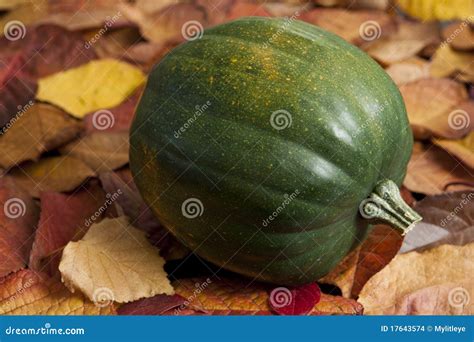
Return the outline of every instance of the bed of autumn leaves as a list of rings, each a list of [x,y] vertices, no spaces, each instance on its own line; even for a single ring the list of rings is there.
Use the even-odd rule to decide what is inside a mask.
[[[471,0],[435,1],[333,0],[264,2],[187,0],[133,1],[52,1],[0,0],[0,85],[0,171],[0,314],[275,314],[474,314],[474,289],[472,274],[474,267],[474,89],[474,11]],[[425,219],[404,238],[386,226],[376,226],[366,241],[343,260],[335,270],[319,281],[323,293],[311,288],[285,289],[292,299],[289,308],[277,308],[270,300],[275,288],[221,270],[203,261],[173,239],[153,216],[135,188],[128,166],[128,129],[148,71],[171,49],[203,28],[250,15],[291,17],[318,25],[359,46],[381,64],[399,87],[405,101],[416,141],[402,192],[404,197]]]

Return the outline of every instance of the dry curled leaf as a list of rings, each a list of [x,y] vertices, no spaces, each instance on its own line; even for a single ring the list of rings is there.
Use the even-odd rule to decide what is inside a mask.
[[[14,179],[34,197],[39,197],[40,192],[45,191],[64,192],[73,190],[82,183],[89,177],[95,176],[95,173],[84,163],[80,160],[69,156],[63,156],[59,157],[50,157],[44,158],[37,162],[33,163],[28,163],[12,170],[11,175]]]
[[[463,21],[459,22],[455,22],[445,27],[442,32],[444,40],[450,44],[455,50],[468,51],[474,50],[474,29],[470,27],[468,21]]]
[[[27,265],[34,234],[38,219],[39,213],[37,206],[27,192],[21,189],[9,178],[5,177],[0,178],[0,278]]]
[[[65,155],[69,155],[81,160],[97,173],[107,172],[123,166],[128,163],[129,155],[129,151],[128,132],[96,132],[85,136],[61,148],[60,152]]]
[[[407,173],[404,184],[409,190],[429,195],[435,195],[450,190],[450,191],[466,189],[471,189],[474,183],[474,178],[472,171],[468,171],[465,166],[460,163],[446,152],[434,145],[424,146],[420,143],[415,143],[412,155],[408,165]]]
[[[472,53],[456,51],[451,48],[449,44],[445,43],[440,46],[433,57],[430,68],[430,72],[433,77],[449,77],[458,74],[470,79],[474,78],[474,65],[472,62],[473,58]]]
[[[371,277],[385,267],[397,253],[403,241],[403,237],[391,227],[384,225],[376,225],[373,229],[365,241],[345,258],[334,270],[320,280],[322,283],[329,283],[337,286],[341,289],[343,297],[350,298],[356,298],[364,285]]]
[[[400,90],[406,105],[409,120],[412,127],[415,138],[421,139],[425,139],[429,137],[433,134],[439,137],[454,138],[463,136],[466,132],[466,127],[459,128],[453,121],[453,115],[462,103],[468,99],[468,94],[463,84],[450,79],[437,79],[430,78],[426,79],[421,79],[401,86]]]
[[[383,65],[390,65],[394,63],[399,62],[414,56],[420,52],[425,46],[425,44],[423,41],[415,40],[400,40],[402,41],[386,39],[388,40],[380,40],[376,42],[369,47],[367,51],[368,54]]]
[[[458,158],[465,164],[474,170],[474,129],[472,132],[462,139],[457,140],[435,139],[434,143]]]
[[[103,305],[99,306],[89,301],[81,294],[72,294],[59,282],[49,278],[42,274],[31,270],[21,270],[3,279],[0,280],[0,315],[105,315],[116,314],[113,305]]]
[[[145,81],[145,76],[139,69],[129,64],[112,59],[104,59],[102,60],[92,61],[79,67],[60,72],[39,80],[39,86],[37,95],[37,99],[55,104],[74,116],[81,118],[86,114],[97,110],[117,106],[132,93],[139,86]]]
[[[163,268],[165,262],[159,254],[157,249],[150,245],[143,232],[130,225],[126,217],[120,217],[115,219],[104,219],[99,223],[93,224],[83,238],[77,242],[71,242],[65,247],[59,267],[64,284],[73,291],[77,289],[83,292],[87,297],[96,302],[105,300],[114,301],[121,303],[134,301],[141,298],[152,297],[158,294],[164,294],[173,295],[174,291]]]
[[[0,156],[0,167],[9,168],[22,162],[28,160],[35,160],[39,157],[41,153],[54,149],[75,138],[82,131],[82,125],[61,110],[53,106],[40,103],[30,103],[17,116],[15,122],[11,124],[10,128],[5,130],[4,134],[0,136],[0,148],[3,152]]]
[[[442,245],[421,253],[413,252],[397,255],[385,268],[370,279],[363,288],[358,299],[364,307],[364,313],[371,315],[381,314],[385,315],[398,314],[404,311],[399,305],[407,304],[406,296],[415,296],[414,292],[434,286],[447,284],[461,293],[472,293],[473,284],[471,275],[474,268],[474,242],[465,246]],[[438,303],[449,304],[444,306],[448,311],[442,314],[473,314],[474,303],[467,301],[468,295],[464,298],[464,303],[454,302],[455,297],[452,292],[448,293],[433,291],[430,295],[435,296]],[[412,297],[408,302],[414,302]]]
[[[418,223],[415,228],[406,234],[400,253],[406,253],[414,250],[420,251],[443,244],[464,245],[474,241],[474,191],[461,191],[457,192],[444,193],[439,195],[426,197],[415,205],[414,209],[423,217],[423,221]]]
[[[187,308],[198,312],[216,315],[271,315],[271,309],[268,303],[270,297],[269,292],[273,286],[242,280],[244,279],[228,279],[192,278],[190,279],[181,279],[173,282],[176,293],[187,299]],[[355,301],[338,296],[327,295],[323,293],[320,300],[308,315],[357,315],[362,314],[363,309],[361,305]],[[172,311],[172,314],[180,314],[186,307],[181,307]],[[287,293],[282,287],[283,293]]]
[[[392,64],[385,70],[396,84],[399,86],[421,79],[430,78],[429,67],[429,63],[423,59],[417,57],[413,57],[398,63]]]

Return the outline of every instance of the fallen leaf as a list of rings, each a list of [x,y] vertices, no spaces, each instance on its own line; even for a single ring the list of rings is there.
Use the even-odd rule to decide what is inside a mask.
[[[363,243],[349,254],[336,268],[323,278],[318,281],[331,284],[338,286],[341,290],[344,297],[349,298],[356,298],[367,281],[375,274],[384,268],[392,259],[396,255],[402,244],[403,236],[388,225],[376,225]]]
[[[456,50],[467,51],[474,50],[474,30],[469,27],[469,23],[466,21],[462,21],[460,22],[455,22],[447,26],[443,29],[442,33],[444,40],[450,44],[450,46]]]
[[[448,0],[415,0],[417,1],[409,0],[397,0],[396,2],[401,9],[414,17],[422,19],[425,21],[434,20],[466,19],[470,17],[474,11],[472,0],[457,0],[454,5],[453,2]]]
[[[20,188],[8,177],[1,177],[0,182],[0,278],[27,265],[34,234],[38,220],[39,214],[37,206],[28,193]]]
[[[317,8],[302,15],[300,19],[321,27],[340,36],[351,43],[359,45],[384,37],[395,31],[396,25],[394,20],[387,14],[381,11],[369,10],[351,11],[343,9],[323,8]]]
[[[36,93],[37,85],[35,81],[31,80],[22,72],[21,67],[23,64],[23,60],[20,55],[16,55],[4,62],[0,58],[0,88],[2,92],[2,95],[0,99],[0,134],[4,134],[21,114],[24,107],[32,104]]]
[[[126,303],[120,306],[117,311],[118,315],[161,315],[170,310],[172,310],[181,306],[185,303],[186,299],[176,294],[171,296],[167,295],[157,295],[153,297],[141,299],[130,303]]]
[[[409,120],[416,139],[425,139],[429,137],[433,134],[436,136],[450,138],[460,137],[466,134],[465,128],[461,129],[451,123],[453,112],[459,109],[459,105],[468,99],[468,94],[463,84],[450,79],[437,79],[430,78],[426,79],[421,79],[401,86],[400,90],[406,105]]]
[[[387,9],[390,4],[390,0],[314,0],[315,3],[322,6],[327,6],[331,7],[336,6],[340,6],[352,8],[359,8],[376,9],[383,10]]]
[[[95,222],[99,222],[110,205],[108,200],[116,196],[106,196],[105,192],[96,184],[91,184],[83,189],[70,194],[64,194],[53,192],[43,192],[40,197],[41,211],[39,223],[36,232],[30,258],[29,267],[34,270],[45,272],[52,276],[57,273],[62,248],[70,241],[80,239],[91,225]]]
[[[368,48],[367,53],[372,57],[379,62],[384,65],[390,65],[394,63],[402,61],[414,56],[420,52],[425,46],[425,42],[417,40],[392,40],[389,39],[385,40],[378,40]]]
[[[8,33],[15,39],[24,36],[28,33],[28,27],[47,15],[49,10],[50,1],[46,0],[37,0],[33,1],[28,1],[15,7],[14,9],[1,16],[0,21],[0,37]]]
[[[398,255],[381,271],[372,277],[366,284],[362,290],[358,300],[364,307],[364,313],[371,315],[390,315],[398,312],[396,304],[399,300],[413,292],[429,287],[448,283],[455,284],[461,288],[466,280],[472,289],[472,280],[468,280],[474,268],[474,242],[465,246],[442,245],[421,253],[413,252]],[[472,304],[464,302],[465,306],[451,303],[451,307],[456,306],[458,314],[472,314]],[[446,302],[451,300],[451,295],[437,297],[438,302]],[[436,296],[436,291],[431,295]]]
[[[69,156],[61,156],[59,157],[50,157],[44,158],[37,162],[33,163],[28,163],[12,170],[10,174],[21,186],[29,191],[31,195],[38,198],[41,191],[45,191],[64,192],[73,190],[88,178],[96,175],[85,163],[80,160]]]
[[[113,305],[95,305],[80,294],[71,294],[61,283],[51,279],[40,273],[30,270],[21,270],[1,280],[0,281],[0,315],[105,315],[116,314]]]
[[[453,191],[456,190],[471,189],[474,182],[474,177],[462,164],[452,157],[446,152],[434,145],[424,146],[418,142],[414,146],[413,153],[408,165],[406,179],[405,177],[404,184],[409,190],[429,195],[434,195],[442,193],[449,190]]]
[[[443,43],[438,49],[432,59],[430,69],[431,76],[439,78],[454,76],[457,73],[461,73],[468,77],[474,77],[474,65],[472,62],[473,57],[471,53],[456,51],[451,48],[449,44]]]
[[[436,139],[433,142],[459,159],[465,164],[474,170],[474,129],[471,133],[462,139],[458,140],[454,140]]]
[[[419,251],[425,250],[442,244],[463,245],[474,241],[474,192],[470,191],[460,191],[431,196],[426,197],[415,205],[414,209],[423,217],[423,221],[417,224],[416,227],[406,234],[400,253],[406,253],[414,250]]]
[[[269,299],[268,303],[272,310],[274,312],[280,315],[307,315],[321,299],[321,291],[319,287],[316,283],[294,287],[290,289],[283,287],[276,287],[269,292]]]
[[[128,132],[96,132],[85,136],[61,148],[60,151],[62,154],[71,156],[81,160],[98,174],[116,169],[123,166],[128,163],[129,157],[129,136]]]
[[[104,60],[92,61],[82,66],[57,73],[39,80],[39,86],[37,95],[37,99],[55,104],[74,116],[81,118],[86,114],[96,110],[113,107],[119,104],[132,93],[139,86],[145,81],[145,76],[139,69],[126,63],[111,59],[102,59]]]
[[[64,284],[72,290],[79,289],[89,298],[95,302],[100,302],[104,300],[111,300],[121,303],[134,301],[141,298],[152,297],[158,294],[164,294],[173,295],[174,291],[163,268],[165,262],[159,255],[159,251],[148,243],[144,233],[129,225],[127,218],[121,217],[114,219],[105,219],[98,223],[92,225],[81,241],[71,242],[65,247],[59,268]]]
[[[268,303],[270,285],[248,281],[239,278],[233,279],[187,278],[189,279],[180,279],[173,282],[176,293],[186,298],[186,307],[180,307],[174,310],[172,314],[181,315],[185,309],[190,309],[196,312],[203,312],[207,314],[220,315],[272,315],[271,309]],[[358,315],[362,314],[363,309],[361,305],[353,300],[341,297],[329,295],[323,293],[320,300],[308,315]]]
[[[207,26],[206,14],[203,8],[193,3],[186,3],[182,3],[172,4],[157,11],[149,12],[140,7],[127,4],[120,4],[121,10],[128,19],[138,25],[142,34],[147,40],[157,43],[163,43],[181,36],[182,39],[191,39],[196,35],[202,34],[204,26]]]
[[[93,49],[89,49],[85,46],[84,41],[80,33],[69,31],[61,27],[54,25],[40,25],[29,28],[23,39],[11,40],[6,37],[0,38],[0,47],[4,52],[20,54],[22,58],[21,68],[22,72],[35,79],[47,76],[60,71],[78,66],[97,58]]]
[[[61,110],[53,106],[45,104],[31,102],[20,111],[13,122],[4,130],[4,134],[0,136],[0,148],[3,152],[0,156],[0,166],[7,169],[20,163],[27,160],[36,160],[43,152],[52,150],[75,138],[82,131],[82,125]]]
[[[271,15],[265,8],[264,4],[259,4],[247,2],[240,1],[236,1],[233,6],[231,6],[230,10],[226,17],[226,20],[234,20],[241,17],[252,16],[261,16],[266,17]]]
[[[391,65],[385,70],[396,84],[399,86],[421,79],[425,79],[430,77],[429,67],[429,63],[423,59],[417,57],[413,57],[398,63],[395,63]]]

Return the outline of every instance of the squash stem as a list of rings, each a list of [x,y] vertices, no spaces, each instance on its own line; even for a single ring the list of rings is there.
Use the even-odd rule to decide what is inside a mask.
[[[406,204],[406,203],[402,198],[398,187],[393,181],[386,179],[377,183],[372,193],[365,199],[361,203],[359,207],[359,211],[362,217],[378,222],[389,224],[402,232],[403,236],[414,227],[416,223],[422,220],[422,217]]]

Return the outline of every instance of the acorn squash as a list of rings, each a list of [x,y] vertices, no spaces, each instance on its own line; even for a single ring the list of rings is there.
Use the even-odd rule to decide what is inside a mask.
[[[309,283],[328,273],[353,248],[363,241],[372,223],[379,221],[388,222],[404,233],[421,218],[403,202],[397,190],[405,174],[413,142],[404,104],[397,88],[381,67],[363,52],[335,35],[309,24],[289,19],[251,18],[238,20],[203,31],[203,35],[176,47],[152,70],[135,115],[130,134],[130,162],[135,181],[144,199],[162,222],[175,236],[198,255],[222,267],[259,280],[286,285]]]

